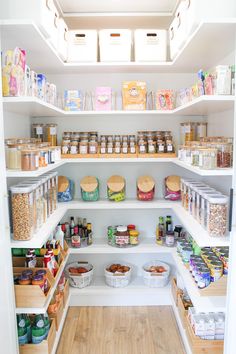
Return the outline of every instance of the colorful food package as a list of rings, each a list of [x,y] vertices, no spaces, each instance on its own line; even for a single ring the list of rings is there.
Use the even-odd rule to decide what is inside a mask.
[[[137,199],[143,201],[149,201],[153,200],[155,192],[155,182],[153,178],[149,176],[142,176],[138,178],[137,183]]]
[[[129,82],[124,82],[123,84],[122,91],[123,109],[126,110],[145,110],[146,108],[146,83],[141,81],[133,81]]]
[[[72,200],[73,199],[74,189],[74,185],[73,181],[68,178],[64,176],[58,176],[58,202],[67,202]]]
[[[172,201],[176,201],[181,199],[180,181],[180,177],[175,175],[171,175],[171,176],[166,177],[164,181],[164,198]]]
[[[125,200],[125,180],[122,176],[116,175],[114,175],[110,177],[107,182],[107,195],[109,200],[118,202],[121,201]]]
[[[83,178],[80,183],[81,192],[81,196],[84,201],[97,201],[99,198],[99,182],[97,178],[93,176],[87,176]]]
[[[175,107],[175,102],[174,91],[172,90],[158,90],[156,94],[156,109],[159,110],[173,110]]]
[[[79,90],[65,90],[64,95],[64,109],[67,111],[79,111],[83,110],[83,96],[81,91]]]
[[[17,47],[13,50],[8,50],[3,54],[2,59],[2,80],[3,96],[23,96],[25,92],[24,82],[25,76],[25,69],[26,55],[25,51]]]
[[[97,87],[95,91],[95,110],[98,111],[105,110],[103,111],[111,110],[112,108],[112,88],[110,87]]]

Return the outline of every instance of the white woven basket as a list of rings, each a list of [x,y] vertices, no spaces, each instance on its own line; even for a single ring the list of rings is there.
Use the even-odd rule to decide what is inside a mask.
[[[93,277],[93,267],[91,264],[87,263],[74,262],[69,264],[68,264],[65,269],[65,273],[68,279],[71,286],[77,288],[83,288],[90,285]],[[72,267],[83,267],[87,269],[88,271],[89,272],[85,273],[73,275],[69,272],[69,268]]]
[[[159,288],[164,287],[168,284],[170,272],[170,267],[168,264],[158,261],[151,261],[143,265],[143,272],[144,284],[149,287],[154,287]],[[160,274],[156,273],[152,273],[146,270],[152,266],[163,266],[166,270],[167,271]]]
[[[119,262],[113,262],[112,264],[121,264],[122,266],[126,266],[130,267],[130,270],[128,272],[124,273],[112,273],[106,270],[112,265],[110,264],[105,267],[104,271],[106,284],[111,287],[119,288],[124,287],[125,287],[130,283],[131,277],[132,268],[130,264],[125,263],[121,262],[117,261]]]

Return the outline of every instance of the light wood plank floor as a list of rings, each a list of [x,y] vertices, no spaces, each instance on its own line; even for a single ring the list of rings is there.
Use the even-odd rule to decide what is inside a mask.
[[[178,329],[173,312],[170,306],[161,306],[159,307],[71,307],[68,312],[58,349],[56,354],[185,354]]]

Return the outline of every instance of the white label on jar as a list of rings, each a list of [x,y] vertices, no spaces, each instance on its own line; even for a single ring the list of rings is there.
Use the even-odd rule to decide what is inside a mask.
[[[101,154],[105,154],[106,152],[106,148],[105,147],[101,147]]]
[[[50,135],[56,135],[56,127],[50,127]]]
[[[86,144],[86,146],[84,145],[85,146],[81,145],[80,148],[80,154],[87,154],[88,149]]]
[[[167,151],[171,152],[170,151],[172,152],[173,150],[173,146],[172,145],[168,145],[167,147]]]
[[[128,153],[128,148],[127,147],[123,147],[122,150],[123,153],[126,154]]]
[[[71,146],[71,154],[77,154],[77,146]]]
[[[43,133],[43,127],[36,127],[36,135],[42,135]]]
[[[35,158],[35,165],[37,169],[39,166],[39,155],[36,155]]]
[[[108,147],[107,151],[109,154],[113,153],[113,148],[112,147]]]
[[[136,153],[136,149],[135,146],[131,146],[130,149],[130,153]]]
[[[68,152],[68,146],[63,146],[62,148],[62,152],[63,154],[67,154]]]
[[[145,152],[146,150],[145,146],[144,145],[140,145],[139,148],[140,152]]]
[[[120,147],[115,147],[115,153],[120,154]]]
[[[96,153],[96,146],[90,146],[90,147],[89,150],[90,148],[90,153]]]
[[[151,153],[155,152],[155,148],[154,145],[149,145],[148,147],[149,153]]]
[[[158,150],[160,151],[164,151],[164,146],[163,145],[159,145]]]
[[[48,153],[49,152],[45,153],[45,164],[48,165]]]

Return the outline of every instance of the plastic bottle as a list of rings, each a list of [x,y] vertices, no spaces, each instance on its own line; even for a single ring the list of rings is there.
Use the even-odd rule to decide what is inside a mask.
[[[18,337],[18,341],[20,345],[25,344],[29,343],[28,342],[27,329],[26,325],[25,320],[22,314],[18,314],[17,317],[17,323]]]
[[[161,215],[159,218],[159,222],[156,229],[156,240],[157,244],[162,245],[163,245],[164,241],[165,231],[164,219]]]
[[[44,314],[44,323],[46,331],[45,334],[45,338],[46,338],[49,332],[50,328],[50,322],[47,312]]]
[[[35,316],[34,324],[32,328],[32,343],[34,344],[38,344],[42,342],[45,338],[46,333],[46,329],[44,320],[44,316],[40,314],[39,314]]]
[[[29,343],[32,341],[32,333],[31,322],[29,316],[26,314],[24,314],[23,317],[24,318],[27,331],[28,344]]]
[[[64,233],[61,228],[61,227],[60,223],[57,227],[57,228],[54,238],[58,241],[59,241],[62,248],[64,249]]]

